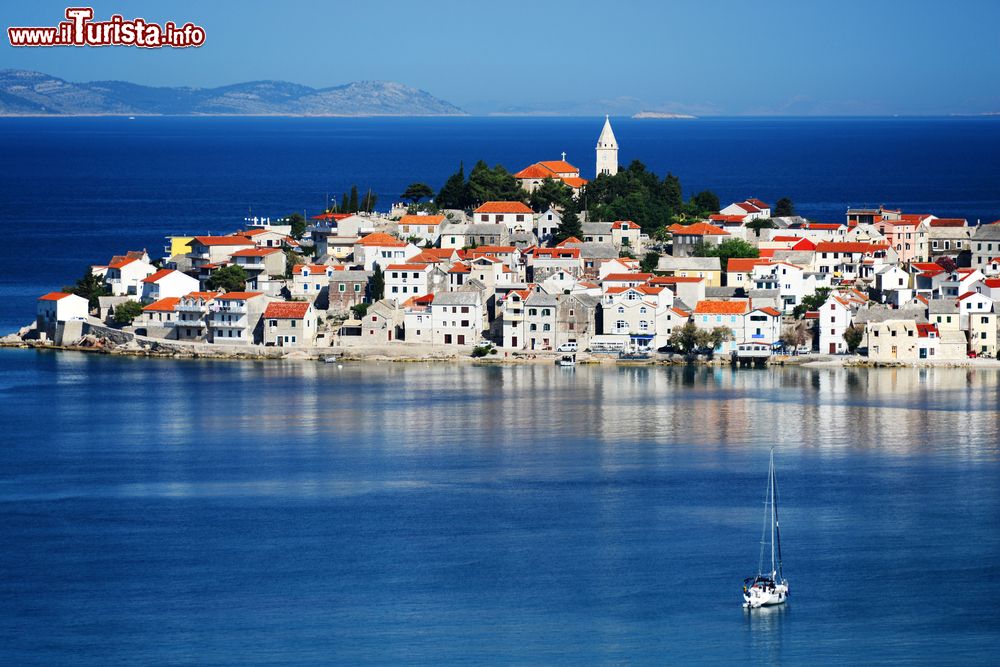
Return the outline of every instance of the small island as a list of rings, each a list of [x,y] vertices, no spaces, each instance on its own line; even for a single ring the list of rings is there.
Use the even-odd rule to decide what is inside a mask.
[[[632,116],[633,119],[697,119],[697,116],[693,115],[676,113],[653,111],[640,111]]]
[[[754,196],[724,206],[712,191],[702,191],[683,200],[680,178],[655,174],[638,160],[620,169],[616,136],[607,117],[595,146],[595,178],[587,179],[565,156],[528,165],[515,173],[479,161],[467,175],[461,167],[436,191],[423,181],[409,184],[387,211],[377,211],[377,195],[356,185],[338,204],[307,218],[297,213],[275,220],[255,218],[228,234],[168,236],[165,255],[153,258],[145,249],[115,248],[107,261],[91,264],[77,282],[39,296],[34,322],[0,340],[0,345],[178,357],[360,359],[467,359],[516,362],[730,363],[744,366],[783,363],[890,365],[988,365],[997,363],[1000,289],[1000,224],[970,225],[966,219],[908,213],[888,207],[848,209],[843,221],[819,223],[798,216],[789,197],[770,204]]]

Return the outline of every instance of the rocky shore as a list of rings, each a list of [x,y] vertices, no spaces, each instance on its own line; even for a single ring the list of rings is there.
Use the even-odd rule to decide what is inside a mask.
[[[482,357],[472,357],[472,348],[456,348],[452,346],[401,343],[395,344],[334,346],[291,348],[238,345],[229,346],[209,343],[170,341],[132,335],[126,340],[90,333],[68,343],[58,344],[36,337],[32,326],[28,326],[15,333],[0,337],[0,348],[16,348],[55,351],[66,351],[153,358],[237,360],[283,360],[424,362],[460,362],[484,364],[554,364],[563,354],[556,352],[507,352],[500,350]],[[810,368],[888,368],[911,367],[1000,368],[1000,359],[966,359],[958,361],[874,362],[860,356],[802,354],[794,356],[775,355],[767,359],[766,366],[800,366]],[[729,366],[732,362],[727,354],[713,357],[655,354],[643,359],[619,359],[612,355],[581,353],[576,354],[577,364],[654,365],[687,365]]]

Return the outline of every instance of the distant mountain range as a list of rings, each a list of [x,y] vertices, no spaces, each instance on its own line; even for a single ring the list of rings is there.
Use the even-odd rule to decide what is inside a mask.
[[[386,81],[361,81],[328,88],[319,89],[282,81],[255,81],[214,88],[154,87],[119,81],[102,81],[74,83],[35,71],[0,69],[0,116],[41,115],[285,115],[308,116],[442,116],[465,115],[463,110],[426,92],[399,83]]]

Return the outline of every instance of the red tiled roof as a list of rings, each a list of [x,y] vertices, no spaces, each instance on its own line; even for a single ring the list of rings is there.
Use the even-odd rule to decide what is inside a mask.
[[[304,265],[297,265],[293,266],[292,271],[293,275],[301,275],[304,269],[308,269],[311,274],[325,274],[329,266],[325,265]]]
[[[603,282],[634,281],[645,282],[654,277],[654,274],[650,273],[614,273],[606,275],[603,279]]]
[[[460,262],[456,262],[449,270],[448,273],[470,273],[471,269],[466,265]]]
[[[191,299],[201,299],[207,301],[213,300],[218,297],[222,293],[214,292],[192,292],[185,295],[184,298]]]
[[[732,272],[749,273],[756,265],[763,264],[770,264],[772,260],[765,258],[729,258],[727,265],[727,272]]]
[[[160,269],[154,273],[149,276],[145,278],[140,282],[144,283],[156,283],[161,279],[175,272],[175,270],[171,269]]]
[[[702,282],[706,279],[702,277],[678,276],[657,276],[647,281],[653,285],[668,285],[686,283],[698,283]]]
[[[412,263],[401,263],[399,264],[392,264],[387,266],[385,270],[388,271],[423,271],[428,268],[428,264]]]
[[[724,230],[704,222],[699,222],[691,225],[685,226],[675,230],[671,228],[674,234],[685,235],[708,236],[731,235]]]
[[[219,300],[247,300],[254,297],[260,296],[264,293],[256,292],[228,292],[215,297]]]
[[[108,268],[111,269],[119,269],[139,260],[132,258],[113,258],[113,260],[109,263]]]
[[[533,256],[538,257],[573,259],[578,259],[580,256],[580,248],[573,248],[558,247],[554,248],[537,248],[532,251]]]
[[[399,225],[420,225],[437,226],[445,219],[445,215],[404,215],[398,222]]]
[[[542,161],[536,164],[557,173],[578,173],[579,169],[571,164],[563,160],[554,160],[550,161]]]
[[[861,253],[866,253],[887,248],[888,244],[877,244],[864,242],[832,241],[822,241],[817,244],[816,249],[817,252]]]
[[[242,236],[195,236],[194,239],[197,243],[207,246],[243,246],[254,245],[254,242],[247,238]]]
[[[470,253],[474,256],[484,254],[508,254],[513,253],[517,248],[513,246],[495,246],[485,245],[470,249]]]
[[[774,308],[770,307],[765,307],[763,308],[758,308],[757,310],[773,317],[781,317],[781,312]]]
[[[748,311],[749,304],[745,301],[730,301],[702,300],[697,303],[695,310],[695,314],[742,315]]]
[[[568,186],[575,189],[579,189],[588,183],[586,179],[578,177],[562,177],[560,180]]]
[[[810,240],[803,238],[792,246],[792,250],[803,251],[814,251],[816,248],[816,244]]]
[[[39,301],[57,301],[72,295],[70,293],[60,292],[50,292],[38,298]]]
[[[518,201],[488,201],[476,209],[473,213],[533,213],[532,209],[527,206],[523,203]]]
[[[180,297],[167,297],[154,302],[142,308],[143,312],[173,312],[180,300]]]
[[[310,306],[310,302],[271,302],[264,311],[264,318],[279,319],[302,319],[306,317]]]
[[[766,209],[770,208],[770,205],[766,203],[761,200],[755,198],[751,198],[744,201],[761,209]]]
[[[554,178],[556,174],[537,163],[525,168],[517,173],[513,174],[514,178],[521,179],[535,179]]]
[[[382,232],[375,232],[364,237],[357,241],[357,245],[366,246],[389,247],[406,247],[406,243],[394,237]]]
[[[916,326],[918,333],[918,337],[922,337],[924,338],[931,337],[930,334],[934,333],[934,337],[939,337],[939,333],[936,324],[922,323],[917,323]]]
[[[929,224],[930,227],[967,227],[967,220],[959,218],[938,218],[930,221]]]
[[[260,257],[270,255],[281,251],[280,248],[273,247],[269,248],[265,247],[263,248],[250,248],[237,251],[230,256],[235,257]]]
[[[622,221],[615,221],[612,226],[612,229],[640,229],[639,225],[633,221],[629,220]]]

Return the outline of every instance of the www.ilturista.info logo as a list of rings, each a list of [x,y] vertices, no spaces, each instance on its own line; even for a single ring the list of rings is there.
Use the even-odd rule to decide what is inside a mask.
[[[134,46],[144,48],[170,47],[174,48],[199,47],[206,41],[205,29],[189,22],[180,27],[170,20],[162,25],[148,22],[142,18],[127,20],[120,15],[112,15],[109,21],[93,21],[94,11],[89,7],[70,7],[65,10],[66,20],[53,27],[11,27],[7,29],[10,44],[15,47],[90,46]]]

